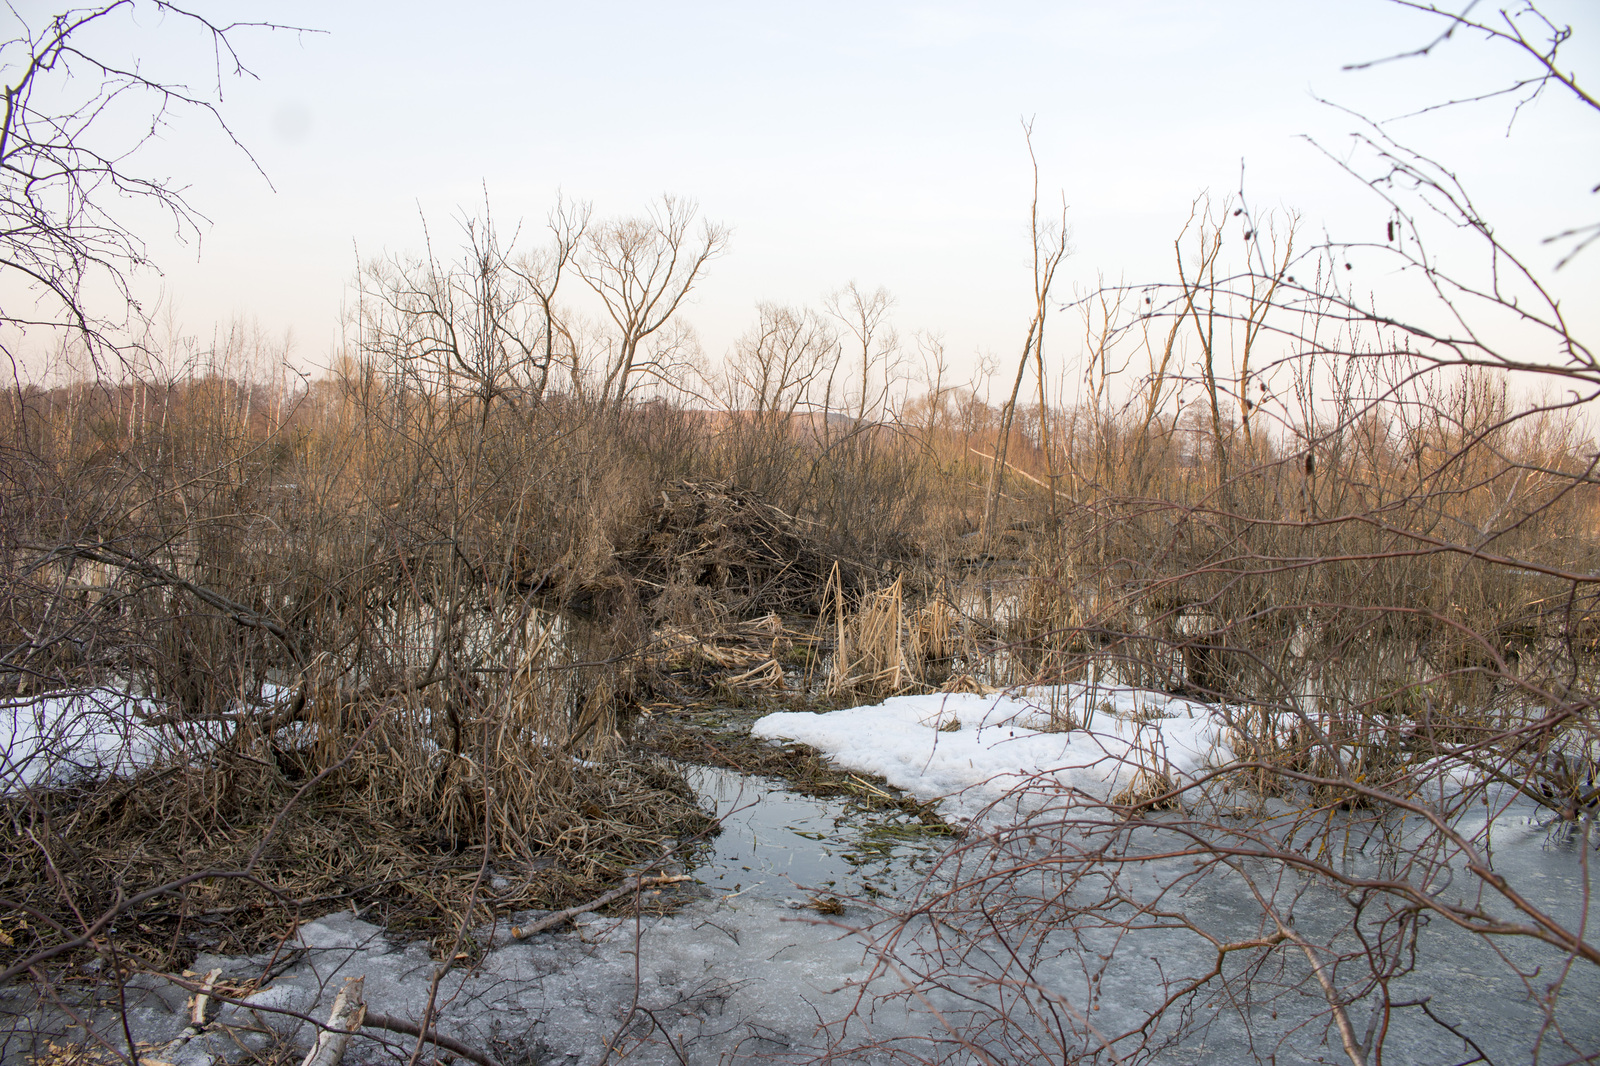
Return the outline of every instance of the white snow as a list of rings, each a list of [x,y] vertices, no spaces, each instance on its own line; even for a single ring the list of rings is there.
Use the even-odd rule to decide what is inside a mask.
[[[115,686],[52,691],[38,696],[0,699],[0,793],[27,787],[57,785],[111,776],[127,776],[168,761],[182,753],[208,752],[227,739],[235,726],[224,720],[183,721],[162,699],[134,694]],[[239,713],[250,707],[268,706],[287,695],[283,687],[264,683],[258,702],[235,701],[232,709]],[[305,744],[314,740],[314,725],[291,723],[276,734],[290,743]]]
[[[236,726],[227,720],[184,720],[159,699],[137,696],[113,686],[52,691],[38,696],[0,699],[0,794],[34,786],[54,786],[114,776],[127,776],[175,759],[181,753],[195,754],[211,751],[228,739]],[[316,741],[316,723],[292,722],[278,728],[274,739],[289,747],[304,747]],[[262,685],[260,697],[252,701],[236,700],[230,709],[237,714],[271,707],[288,696],[288,689],[271,683]],[[438,746],[424,736],[415,741],[425,752]],[[601,765],[572,756],[572,762],[590,769]]]
[[[940,694],[895,697],[878,704],[822,713],[780,712],[759,719],[751,729],[755,737],[802,742],[824,753],[841,768],[874,774],[923,801],[940,800],[946,814],[966,820],[982,817],[991,805],[1024,789],[1055,788],[1076,790],[1105,800],[1134,782],[1141,772],[1160,774],[1175,784],[1231,759],[1224,723],[1216,708],[1146,690],[1075,684],[1004,695]],[[1053,708],[1057,719],[1087,724],[1088,728],[1049,732]]]
[[[83,778],[129,774],[160,762],[175,750],[182,739],[174,732],[147,723],[164,709],[160,703],[107,688],[54,692],[34,698],[18,698],[0,702],[0,792],[44,784],[58,784]]]

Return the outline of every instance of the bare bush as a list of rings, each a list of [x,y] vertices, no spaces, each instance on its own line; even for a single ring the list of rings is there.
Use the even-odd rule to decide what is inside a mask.
[[[1587,419],[1597,367],[1548,286],[1485,223],[1457,176],[1368,123],[1356,139],[1367,154],[1338,157],[1388,211],[1387,240],[1304,248],[1294,219],[1259,217],[1244,198],[1200,203],[1178,245],[1175,282],[1104,292],[1082,303],[1090,355],[1082,407],[1054,413],[1042,469],[1061,469],[1060,493],[1039,491],[1032,513],[1062,507],[1058,532],[1033,541],[1029,592],[1015,596],[1014,649],[1040,667],[1035,679],[1155,690],[1205,701],[1229,732],[1230,761],[1193,777],[1169,773],[1159,750],[1130,756],[1128,783],[1104,796],[1063,789],[1053,778],[1011,797],[930,876],[918,898],[882,908],[882,921],[859,929],[908,1008],[930,1019],[930,1040],[875,1043],[863,1012],[834,1029],[836,1056],[875,1052],[900,1061],[1151,1061],[1198,1047],[1233,1062],[1335,1054],[1347,1060],[1590,1061],[1595,1044],[1588,1008],[1600,960],[1587,920],[1600,764],[1596,703],[1595,445]],[[1470,955],[1474,974],[1517,1019],[1506,1032],[1463,1010],[1439,971]],[[1502,842],[1534,834],[1569,852],[1571,884],[1550,894]],[[1398,314],[1354,283],[1354,264],[1382,261],[1389,277],[1415,278],[1432,301]],[[1555,57],[1565,32],[1550,28],[1548,48],[1500,31],[1542,65],[1521,91],[1573,88]],[[1481,258],[1445,267],[1429,247],[1436,228],[1473,237]]]

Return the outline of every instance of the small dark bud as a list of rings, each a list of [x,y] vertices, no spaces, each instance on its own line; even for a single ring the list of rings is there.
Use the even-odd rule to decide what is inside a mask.
[[[1235,217],[1236,217],[1242,214],[1242,208],[1236,209],[1233,213]]]
[[[1387,240],[1392,242],[1395,237],[1395,224],[1392,220],[1387,223]]]

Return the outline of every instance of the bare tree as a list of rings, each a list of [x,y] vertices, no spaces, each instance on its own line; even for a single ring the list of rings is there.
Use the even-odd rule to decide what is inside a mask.
[[[643,377],[656,374],[661,360],[640,347],[673,317],[710,262],[725,250],[729,236],[727,228],[707,220],[694,228],[698,207],[693,201],[665,194],[645,215],[606,221],[588,229],[584,242],[584,256],[575,264],[579,274],[601,299],[617,332],[596,396],[603,406],[618,410]]]
[[[123,224],[121,213],[130,202],[156,206],[170,216],[180,236],[198,237],[204,221],[174,179],[139,173],[134,164],[140,148],[159,136],[175,117],[188,111],[208,119],[253,165],[255,160],[235,136],[219,110],[226,78],[254,78],[234,46],[244,30],[289,28],[263,22],[221,22],[166,0],[116,0],[58,14],[35,23],[14,7],[8,10],[17,27],[0,46],[0,66],[4,79],[4,112],[0,119],[0,277],[32,293],[31,305],[10,295],[0,312],[0,346],[17,370],[16,338],[30,328],[69,331],[79,339],[92,365],[98,369],[123,346],[116,336],[118,314],[139,310],[131,286],[131,273],[152,266],[142,239]],[[144,62],[120,55],[102,34],[122,31],[141,11],[173,21],[172,32],[193,31],[197,46],[214,57],[211,83],[197,88],[153,74]],[[120,299],[112,306],[89,307],[85,287],[95,279],[111,285]],[[130,105],[143,108],[144,122],[118,124]]]
[[[868,294],[854,280],[828,295],[825,304],[828,312],[843,324],[853,339],[853,348],[859,352],[859,375],[844,397],[844,402],[854,409],[854,416],[861,425],[880,412],[886,403],[898,369],[899,337],[887,318],[894,305],[894,297],[882,285]]]
[[[515,404],[537,405],[545,395],[560,336],[571,358],[572,335],[555,308],[555,294],[587,213],[584,209],[558,208],[553,217],[554,247],[533,255],[516,257],[517,233],[503,239],[486,202],[482,215],[462,221],[463,244],[458,261],[446,262],[434,253],[430,237],[424,258],[392,257],[372,262],[361,273],[360,347],[368,358],[409,379],[418,388],[447,395],[470,393],[479,399],[486,409],[501,397]]]
[[[1050,295],[1056,271],[1070,249],[1064,199],[1059,222],[1042,222],[1040,218],[1038,166],[1032,143],[1032,121],[1023,124],[1033,175],[1033,194],[1030,206],[1030,230],[1032,250],[1033,296],[1032,314],[1012,390],[1002,409],[999,439],[996,443],[987,490],[981,530],[986,548],[992,535],[997,503],[1003,488],[1010,438],[1021,388],[1030,362],[1035,365],[1041,420],[1041,433],[1045,432],[1045,380],[1043,358],[1044,333]],[[1050,515],[1056,515],[1054,464],[1050,464]],[[1048,462],[1050,448],[1045,438],[1042,442]]]
[[[525,282],[540,306],[544,320],[543,338],[544,350],[539,366],[539,377],[535,392],[538,397],[543,397],[556,356],[556,337],[560,335],[573,371],[577,373],[578,347],[570,328],[556,313],[554,301],[564,273],[579,250],[592,213],[590,204],[585,201],[569,201],[559,197],[547,220],[554,241],[548,248],[521,258],[514,267],[515,272]]]
[[[813,311],[764,303],[758,306],[758,322],[736,341],[725,368],[725,378],[718,388],[730,409],[748,411],[758,418],[771,416],[781,421],[791,419],[801,407],[815,402],[814,388],[823,378],[839,351],[836,336],[827,323]]]

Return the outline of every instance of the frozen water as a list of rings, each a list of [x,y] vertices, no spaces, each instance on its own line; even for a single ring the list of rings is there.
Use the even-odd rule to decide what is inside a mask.
[[[753,1063],[820,1054],[827,1041],[818,1021],[851,1012],[871,977],[859,944],[838,930],[771,899],[740,897],[696,900],[671,917],[639,920],[584,917],[573,932],[493,943],[476,966],[459,965],[441,980],[435,1000],[435,1029],[479,1048],[521,1048],[538,1062],[590,1066],[606,1058],[644,1064],[680,1062],[667,1039],[691,1062]],[[380,929],[344,911],[301,925],[291,946],[299,959],[243,1004],[224,1007],[211,1029],[185,1048],[183,1066],[238,1056],[237,1038],[259,1050],[269,1038],[248,1031],[261,1023],[301,1045],[309,1044],[315,1030],[297,1015],[324,1018],[345,978],[362,975],[368,1009],[417,1021],[425,1014],[436,964],[424,943],[397,944]],[[142,978],[130,1016],[138,1040],[161,1044],[181,1032],[183,994],[170,985],[158,996],[152,978]],[[368,1029],[365,1039],[353,1042],[346,1062],[381,1062],[410,1055],[410,1038]],[[908,1012],[880,1009],[861,1024],[886,1037],[910,1035],[924,1026]],[[221,967],[224,981],[258,977],[270,960],[202,957],[195,968]]]
[[[942,889],[926,870],[940,843],[895,836],[880,850],[868,846],[885,823],[842,802],[806,799],[773,782],[694,770],[701,793],[728,818],[728,829],[695,873],[703,885],[673,916],[633,920],[583,916],[574,928],[509,942],[505,924],[474,932],[473,950],[440,981],[434,1007],[436,1029],[476,1047],[533,1053],[538,1063],[735,1063],[798,1059],[902,1039],[907,1052],[935,1059],[952,1050],[935,1007],[955,1022],[997,988],[982,967],[1009,965],[977,936],[964,941],[913,919],[901,947],[935,931],[959,948],[973,944],[968,982],[928,998],[879,998],[901,988],[897,975],[877,969],[857,928],[883,929],[886,910]],[[774,714],[757,723],[758,734],[812,743],[846,767],[874,773],[960,817],[974,817],[1018,782],[1050,781],[1104,798],[1145,768],[1180,778],[1228,756],[1213,708],[1156,694],[1073,687],[1007,696],[910,697],[828,714]],[[238,1038],[260,1048],[267,1038],[246,1031],[259,1018],[304,1045],[313,1031],[298,1015],[323,1018],[345,976],[364,975],[370,1009],[415,1021],[424,1015],[437,965],[425,943],[403,941],[345,911],[301,925],[283,960],[198,958],[194,971],[220,966],[233,980],[259,976],[274,961],[290,963],[245,1007],[228,1007],[223,1015]],[[1494,1060],[1527,1061],[1543,1020],[1539,1002],[1563,962],[1559,953],[1526,941],[1500,941],[1499,950],[1438,920],[1421,932],[1422,963],[1392,990],[1431,1007],[1484,1043]],[[1066,921],[1041,932],[1032,976],[1076,1008],[1103,1007],[1093,1018],[1104,1029],[1134,1023],[1160,990],[1160,977],[1206,966],[1209,946],[1190,931],[1075,928]],[[1155,1061],[1227,1064],[1266,1054],[1278,1062],[1341,1061],[1337,1035],[1328,1028],[1313,981],[1291,952],[1260,986],[1278,998],[1223,1013]],[[1591,887],[1585,844],[1562,843],[1518,809],[1496,824],[1494,864],[1561,921],[1576,921]],[[1177,900],[1197,925],[1224,936],[1248,935],[1261,928],[1261,914],[1240,882],[1224,876],[1198,882]],[[1600,984],[1592,968],[1581,962],[1569,975],[1559,1019],[1567,1046],[1600,1048]],[[182,1029],[182,997],[157,977],[140,977],[130,1014],[138,1039],[162,1042]],[[1395,1015],[1389,1060],[1444,1061],[1461,1050],[1409,1007]],[[1318,887],[1287,885],[1306,934],[1339,937],[1342,898]],[[371,1032],[351,1046],[353,1063],[404,1060],[413,1045],[404,1037]],[[205,1066],[204,1055],[238,1057],[237,1046],[219,1031],[201,1039],[173,1066]],[[845,898],[845,912],[829,920],[801,907],[807,887]],[[1060,734],[1043,730],[1053,708],[1093,728]],[[1153,863],[1129,889],[1136,895],[1179,869]],[[835,1061],[875,1061],[880,1052],[851,1051]]]

